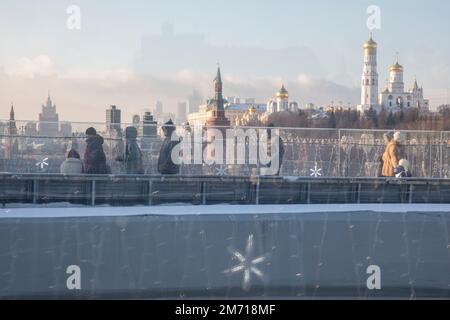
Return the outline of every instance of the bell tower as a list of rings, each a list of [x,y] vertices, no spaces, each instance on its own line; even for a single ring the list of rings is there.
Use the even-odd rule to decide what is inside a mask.
[[[370,33],[370,37],[368,41],[364,45],[364,64],[362,77],[361,90],[361,101],[360,110],[363,111],[369,110],[371,108],[378,111],[379,107],[378,94],[378,83],[377,60],[377,43],[373,39],[372,33]]]

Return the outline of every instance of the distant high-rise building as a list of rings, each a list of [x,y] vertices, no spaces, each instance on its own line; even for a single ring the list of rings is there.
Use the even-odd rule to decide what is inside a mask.
[[[157,123],[154,119],[153,115],[149,112],[145,112],[139,130],[139,135],[143,136],[147,136],[156,137],[157,133]]]
[[[4,158],[6,159],[10,159],[14,157],[18,152],[18,143],[16,135],[17,135],[17,129],[13,105],[11,105],[10,118],[8,124],[4,129],[4,135],[3,139],[2,144],[4,147]]]
[[[37,125],[36,122],[27,122],[25,126],[25,135],[29,137],[34,137],[38,135]]]
[[[144,149],[149,149],[151,146],[151,138],[155,138],[157,135],[157,122],[155,121],[151,112],[145,112],[141,123],[138,130],[139,134],[140,137],[141,135],[141,148]]]
[[[12,104],[11,106],[10,114],[10,118],[8,126],[8,135],[17,135],[17,128],[15,118],[14,108]]]
[[[189,113],[199,112],[199,107],[202,103],[203,102],[203,98],[200,93],[196,90],[195,89],[191,95],[190,95],[188,99],[189,109]]]
[[[56,111],[56,105],[52,103],[52,101],[49,92],[47,100],[45,105],[42,105],[42,111],[39,115],[39,134],[42,136],[54,137],[58,136],[59,132],[59,117]]]
[[[72,126],[70,122],[62,122],[60,128],[60,132],[61,136],[67,138],[72,136]]]
[[[173,37],[174,35],[174,25],[168,22],[164,22],[161,29],[161,33],[162,37]]]
[[[121,125],[121,110],[119,109],[114,105],[113,105],[108,109],[106,111],[106,127],[107,131],[116,130],[116,131],[120,131]]]
[[[179,124],[185,123],[187,119],[187,103],[185,102],[179,102],[177,108],[177,115],[176,122]]]
[[[157,101],[155,105],[155,106],[153,114],[156,121],[160,120],[163,116],[163,103],[161,101]]]

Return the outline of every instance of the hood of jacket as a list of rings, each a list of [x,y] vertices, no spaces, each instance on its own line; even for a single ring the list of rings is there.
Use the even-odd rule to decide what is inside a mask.
[[[100,135],[95,135],[90,137],[86,140],[88,148],[97,148],[102,146],[104,142],[104,141],[103,137],[99,136]]]

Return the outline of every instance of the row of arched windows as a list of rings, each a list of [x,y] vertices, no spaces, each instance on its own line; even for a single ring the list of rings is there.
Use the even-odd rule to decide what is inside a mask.
[[[378,85],[378,84],[376,79],[372,79],[371,84],[369,79],[365,79],[365,81],[363,78],[362,85],[368,86],[371,85]]]
[[[388,98],[389,100],[393,100],[394,99],[392,95],[389,95]],[[408,101],[411,101],[412,99],[410,95],[408,95],[407,98]],[[401,97],[398,97],[398,99],[401,99]]]

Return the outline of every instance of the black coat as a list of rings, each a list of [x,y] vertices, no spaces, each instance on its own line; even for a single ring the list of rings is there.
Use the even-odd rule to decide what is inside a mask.
[[[179,174],[179,165],[175,164],[172,160],[172,151],[181,141],[172,141],[170,135],[164,139],[164,140],[160,150],[158,162],[158,172],[162,174]]]
[[[104,139],[100,135],[96,135],[88,138],[86,141],[87,144],[84,156],[84,166],[86,174],[109,174],[110,170],[106,163],[106,157],[103,148]]]
[[[142,155],[141,151],[137,143],[136,139],[131,139],[127,141],[126,145],[125,156],[123,160],[125,165],[126,173],[129,174],[143,174]]]
[[[408,171],[405,167],[398,165],[394,170],[394,175],[398,178],[408,178],[412,177],[412,175],[409,170]]]

